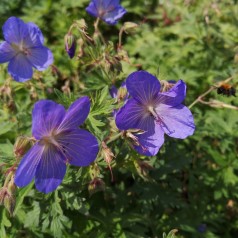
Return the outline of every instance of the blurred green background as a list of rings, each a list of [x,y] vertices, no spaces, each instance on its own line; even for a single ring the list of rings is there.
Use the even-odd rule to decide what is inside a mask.
[[[150,158],[140,157],[154,167],[149,173],[149,179],[137,170],[127,154],[122,150],[119,142],[113,144],[117,165],[113,170],[115,181],[111,183],[109,171],[105,167],[102,175],[107,189],[89,196],[87,189],[88,179],[82,180],[87,172],[70,168],[63,184],[56,192],[49,195],[40,194],[31,185],[18,191],[15,217],[10,217],[4,207],[0,207],[0,238],[31,237],[116,237],[124,238],[161,237],[163,233],[175,228],[179,230],[176,237],[185,238],[238,238],[238,111],[226,108],[215,108],[199,103],[191,108],[196,122],[196,133],[184,141],[166,137],[166,143],[156,157]],[[115,27],[100,23],[100,29],[107,40],[117,43],[119,30],[125,20],[141,24],[135,35],[123,35],[123,45],[133,64],[141,64],[143,69],[157,75],[161,80],[182,79],[187,83],[187,97],[185,102],[187,106],[213,85],[232,76],[231,84],[235,87],[238,80],[238,5],[236,0],[213,1],[201,0],[176,0],[172,1],[154,0],[122,0],[121,4],[129,11]],[[28,22],[34,22],[40,27],[45,37],[46,44],[53,52],[55,60],[54,64],[60,72],[56,78],[49,68],[36,86],[32,81],[26,84],[10,83],[14,98],[10,100],[1,93],[0,124],[0,159],[13,163],[12,149],[16,137],[23,134],[30,134],[32,105],[37,99],[46,97],[57,100],[53,87],[63,91],[66,82],[72,80],[72,90],[77,96],[106,86],[94,78],[101,77],[94,72],[86,72],[78,60],[69,60],[64,48],[64,37],[73,21],[82,18],[86,20],[89,33],[93,33],[93,23],[95,19],[85,12],[89,0],[0,0],[0,26],[11,16],[17,16]],[[207,96],[206,100],[212,99],[219,100],[229,105],[238,106],[238,98],[217,95],[215,90]],[[117,78],[122,82],[130,72],[135,71],[136,67],[123,63],[123,71]],[[4,85],[8,77],[5,65],[0,65],[0,87]],[[4,183],[4,172],[0,182]],[[2,31],[0,37],[3,41]],[[41,89],[40,83],[44,84]]]

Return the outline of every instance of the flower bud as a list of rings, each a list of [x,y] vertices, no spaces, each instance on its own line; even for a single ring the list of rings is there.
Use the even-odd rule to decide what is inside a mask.
[[[101,191],[105,191],[105,184],[103,180],[99,178],[94,178],[89,184],[88,188],[90,195],[90,196],[95,193]]]
[[[120,87],[117,93],[117,97],[118,101],[122,101],[127,97],[127,93],[128,93],[126,88],[124,87]]]
[[[16,202],[15,198],[14,193],[11,193],[11,192],[8,188],[4,186],[4,187],[0,189],[0,205],[4,205],[6,209],[7,209],[11,216],[13,215],[14,210]]]
[[[3,205],[4,204],[4,200],[8,193],[8,191],[6,187],[2,187],[0,190],[0,205]]]
[[[74,22],[77,27],[81,29],[86,29],[87,27],[87,25],[84,19],[79,19],[81,20],[77,20]]]
[[[104,158],[104,159],[108,165],[109,168],[111,173],[111,178],[112,182],[114,180],[113,177],[112,169],[110,165],[111,162],[114,157],[115,159],[115,157],[110,148],[108,147],[107,146],[105,142],[103,140],[102,142],[102,155]]]
[[[135,166],[135,167],[139,175],[146,180],[150,179],[149,178],[149,171],[150,171],[154,168],[146,162],[139,160],[137,160],[134,162]]]
[[[125,33],[129,34],[133,34],[136,33],[137,29],[139,25],[133,22],[125,22],[123,27],[125,32]]]
[[[65,42],[65,49],[71,59],[74,57],[76,49],[76,37],[71,33],[67,33],[65,36],[64,40]]]
[[[130,63],[129,58],[127,51],[122,48],[123,47],[118,47],[117,51],[117,55],[119,58],[119,59],[124,61],[128,63]]]
[[[10,194],[9,193],[6,197],[5,195],[4,204],[5,208],[6,208],[11,216],[12,216],[15,208],[16,201],[15,196],[14,196]]]
[[[23,136],[19,136],[16,141],[14,145],[14,154],[16,158],[20,158],[31,148],[32,144],[32,140],[30,138]]]

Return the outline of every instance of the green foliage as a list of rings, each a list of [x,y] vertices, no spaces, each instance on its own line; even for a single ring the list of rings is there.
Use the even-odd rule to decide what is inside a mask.
[[[122,105],[110,97],[109,90],[112,85],[119,86],[130,73],[141,68],[157,75],[160,80],[183,79],[187,84],[187,96],[184,104],[188,105],[212,86],[232,76],[231,84],[236,87],[238,80],[238,46],[238,8],[237,1],[176,0],[172,1],[155,0],[121,1],[122,5],[128,10],[128,14],[113,27],[100,22],[99,28],[107,43],[104,45],[98,36],[94,35],[93,18],[85,12],[88,0],[71,1],[67,0],[19,0],[11,1],[1,0],[0,5],[0,20],[1,26],[11,15],[20,16],[23,20],[34,22],[42,29],[47,46],[54,52],[54,66],[43,72],[35,72],[32,80],[22,84],[11,81],[6,71],[6,64],[0,66],[0,181],[3,186],[10,168],[13,172],[20,160],[14,159],[13,148],[17,136],[24,135],[31,136],[31,111],[35,102],[40,99],[46,98],[54,100],[68,108],[73,101],[83,95],[89,95],[91,102],[91,110],[89,116],[83,126],[90,130],[100,142],[105,141],[115,155],[111,163],[114,180],[112,181],[108,166],[100,151],[96,163],[89,168],[80,168],[69,165],[63,182],[55,192],[48,195],[41,194],[34,187],[34,183],[17,190],[15,211],[12,218],[4,207],[0,206],[0,238],[30,237],[86,237],[107,237],[132,238],[136,237],[191,238],[237,238],[238,192],[238,111],[227,108],[217,108],[207,104],[197,103],[191,108],[196,122],[196,133],[185,140],[171,139],[167,137],[164,145],[156,157],[146,158],[132,151],[113,124],[112,111]],[[88,27],[85,32],[94,39],[94,43],[84,42],[82,55],[78,46],[77,55],[73,60],[69,59],[64,49],[64,37],[75,20],[85,19]],[[118,34],[124,21],[138,22],[139,28],[135,34],[122,36],[124,58],[117,52]],[[227,105],[238,107],[237,98],[217,95],[213,89],[203,100],[218,100]],[[105,182],[106,188],[89,196],[88,186],[93,177],[98,177]],[[148,165],[154,168],[143,171],[141,165]],[[82,40],[85,36],[76,31],[77,37]],[[174,228],[180,230],[175,234],[175,230],[169,231]],[[129,58],[129,63],[126,59],[125,51]]]

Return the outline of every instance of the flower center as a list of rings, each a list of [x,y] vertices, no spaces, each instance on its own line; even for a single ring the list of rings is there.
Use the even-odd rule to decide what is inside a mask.
[[[161,124],[162,123],[162,119],[161,118],[157,113],[155,110],[155,108],[151,105],[150,104],[147,108],[147,113],[148,111],[149,115],[151,115],[157,123]]]
[[[55,145],[53,146],[59,147],[59,144],[56,140],[54,135],[49,135],[51,136],[46,136],[42,138],[42,142],[44,143],[45,146]]]
[[[25,47],[23,43],[18,44],[12,43],[11,45],[13,49],[19,53],[21,53],[25,55],[26,56],[30,55],[31,53],[29,49]]]

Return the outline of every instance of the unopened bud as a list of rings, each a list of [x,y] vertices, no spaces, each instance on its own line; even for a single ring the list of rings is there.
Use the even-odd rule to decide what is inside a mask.
[[[154,168],[146,162],[138,160],[137,160],[135,162],[134,161],[135,167],[139,175],[143,178],[147,180],[148,178],[149,180],[149,171],[150,171]]]
[[[113,176],[112,169],[110,165],[111,162],[114,157],[115,159],[115,157],[110,148],[108,147],[107,146],[105,142],[103,140],[102,142],[102,155],[104,158],[104,159],[108,165],[109,168],[111,173],[111,181],[115,180],[113,178]]]
[[[73,23],[79,28],[82,29],[86,29],[87,27],[87,25],[84,19],[79,19],[81,20],[77,20]]]
[[[125,33],[129,34],[133,34],[136,33],[137,29],[139,25],[133,22],[125,22],[123,27],[125,32]]]
[[[11,193],[8,188],[4,186],[4,187],[0,189],[0,205],[4,205],[6,209],[7,209],[11,216],[12,216],[14,211],[15,205],[16,202],[14,193]]]
[[[11,178],[11,179],[7,186],[8,190],[11,194],[14,194],[16,190],[16,186],[14,182],[14,174]]]
[[[74,57],[76,49],[76,37],[71,33],[67,33],[65,36],[64,40],[65,44],[65,49],[67,53],[71,59]]]
[[[105,160],[107,164],[110,164],[112,160],[115,156],[114,155],[109,147],[108,148],[106,144],[103,140],[102,142],[102,155]]]
[[[118,47],[117,52],[118,57],[122,60],[128,63],[130,63],[129,58],[127,51],[125,51],[122,47]]]
[[[117,97],[118,101],[123,101],[127,96],[127,92],[128,94],[126,87],[120,87],[117,93]]]
[[[100,191],[104,191],[105,189],[105,184],[103,180],[99,178],[94,178],[89,184],[88,189],[91,196],[93,194]]]
[[[3,205],[4,204],[4,200],[8,193],[8,191],[6,187],[2,187],[0,190],[0,205]]]
[[[32,144],[32,140],[30,138],[23,136],[19,136],[16,141],[14,145],[14,154],[16,158],[20,158],[31,148]]]
[[[15,208],[16,200],[14,195],[12,195],[8,194],[5,198],[4,201],[4,205],[5,207],[8,211],[11,216],[12,216]]]

